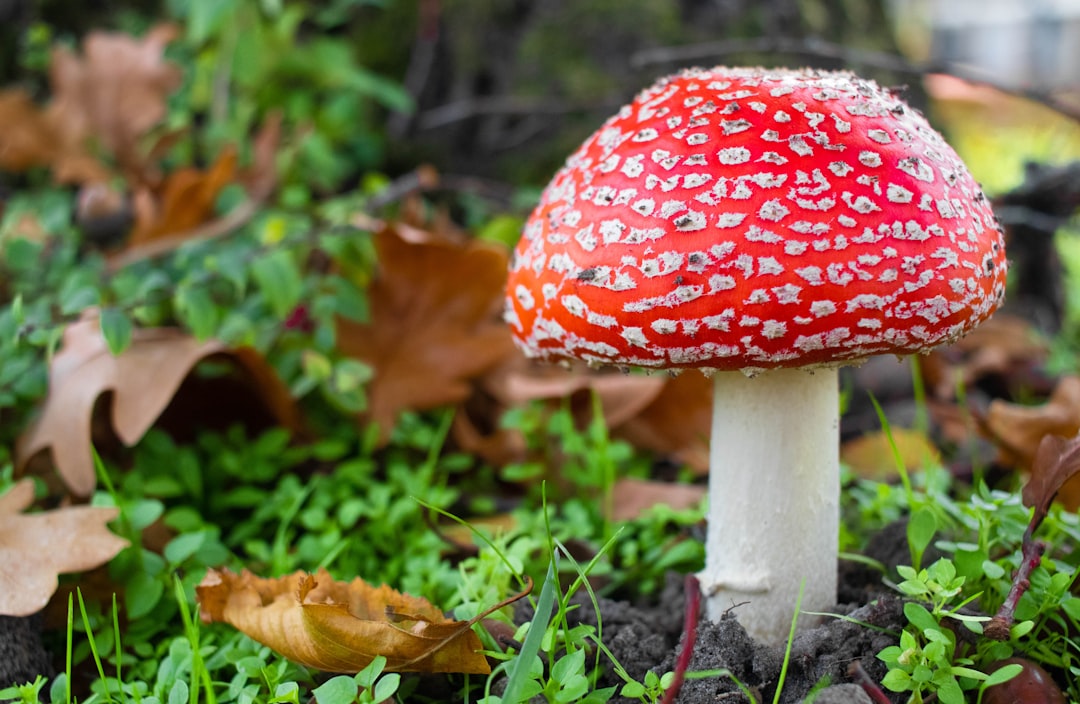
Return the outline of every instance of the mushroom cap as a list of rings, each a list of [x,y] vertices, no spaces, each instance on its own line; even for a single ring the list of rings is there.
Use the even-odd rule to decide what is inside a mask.
[[[1002,231],[983,193],[958,156],[918,112],[878,85],[846,72],[720,67],[689,70],[661,79],[605,123],[568,160],[543,193],[515,251],[507,288],[507,317],[518,345],[530,356],[659,368],[697,367],[724,370],[835,365],[877,354],[922,352],[963,335],[991,315],[1003,299],[1007,269]]]

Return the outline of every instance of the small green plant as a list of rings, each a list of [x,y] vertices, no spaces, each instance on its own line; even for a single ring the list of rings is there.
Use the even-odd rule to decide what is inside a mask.
[[[39,675],[33,682],[17,685],[7,687],[0,690],[0,701],[15,701],[21,704],[38,704],[41,700],[41,694],[49,680]]]
[[[633,681],[627,682],[620,690],[620,696],[635,699],[647,704],[654,704],[662,699],[665,692],[671,685],[675,677],[673,672],[668,672],[661,676],[651,671],[645,673],[644,682]]]
[[[378,704],[390,700],[397,693],[401,683],[401,676],[397,673],[382,674],[386,664],[386,657],[376,656],[368,666],[354,676],[341,675],[331,678],[312,691],[317,704]]]
[[[959,648],[956,629],[962,626],[981,634],[981,624],[989,620],[988,616],[975,616],[959,613],[962,608],[978,598],[979,594],[964,597],[963,592],[965,577],[957,575],[955,565],[944,557],[921,571],[907,565],[896,568],[904,580],[896,586],[905,596],[920,600],[904,603],[904,613],[909,625],[901,632],[899,645],[887,647],[876,656],[890,667],[882,683],[890,691],[911,693],[910,701],[919,704],[932,695],[945,704],[964,704],[964,692],[982,688],[991,677],[975,668],[976,661]],[[992,682],[1006,681],[1010,674],[999,670]],[[1034,625],[1030,621],[1024,626],[1017,624],[1017,637]]]

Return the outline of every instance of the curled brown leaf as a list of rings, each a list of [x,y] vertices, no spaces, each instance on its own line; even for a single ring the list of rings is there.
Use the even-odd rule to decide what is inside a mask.
[[[357,578],[349,582],[334,581],[324,569],[313,575],[299,572],[277,579],[261,579],[246,571],[239,575],[227,570],[211,570],[196,589],[203,622],[226,622],[294,662],[328,672],[359,672],[380,654],[387,659],[386,671],[451,672],[486,674],[491,671],[485,657],[478,652],[482,646],[468,622],[451,621],[429,602],[397,591],[385,585],[374,587]]]

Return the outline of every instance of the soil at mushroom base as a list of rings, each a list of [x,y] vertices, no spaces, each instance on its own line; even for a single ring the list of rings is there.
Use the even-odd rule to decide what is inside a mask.
[[[604,643],[629,674],[639,680],[650,670],[660,675],[673,670],[679,654],[683,632],[684,588],[681,575],[672,574],[661,594],[646,603],[599,599]],[[800,615],[800,624],[817,624],[796,636],[779,702],[789,704],[799,702],[827,676],[833,686],[852,682],[847,669],[857,660],[874,682],[883,679],[887,667],[875,657],[883,648],[896,643],[896,639],[864,626],[838,619]],[[784,659],[784,645],[756,642],[739,623],[737,606],[721,621],[714,623],[703,613],[700,617],[690,672],[727,669],[753,690],[758,701],[772,702]],[[905,624],[900,598],[883,585],[880,574],[853,563],[841,562],[838,602],[830,612],[847,615],[874,626],[898,632]],[[676,701],[686,704],[713,703],[720,697],[731,697],[730,701],[746,701],[735,682],[727,676],[685,680]],[[867,548],[867,555],[889,564],[898,556],[907,554],[906,534],[902,523],[882,529]],[[597,618],[588,598],[579,600],[580,608],[570,612],[572,620],[596,625]],[[610,671],[597,683],[597,687],[620,686],[623,681]],[[526,606],[516,615],[519,622],[533,617]],[[908,695],[885,692],[895,702],[905,701]],[[615,696],[611,702],[638,701]],[[833,700],[844,702],[850,691]]]

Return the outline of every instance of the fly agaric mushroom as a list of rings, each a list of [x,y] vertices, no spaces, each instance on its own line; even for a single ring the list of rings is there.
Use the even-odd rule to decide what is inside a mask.
[[[698,368],[713,374],[714,392],[706,568],[700,576],[711,619],[738,604],[739,621],[759,640],[780,641],[788,631],[800,584],[805,579],[803,609],[820,610],[835,603],[839,512],[837,367],[875,355],[923,352],[960,337],[991,315],[1004,297],[1006,264],[1002,232],[983,193],[954,151],[920,114],[884,88],[847,72],[719,67],[690,70],[662,79],[611,118],[572,155],[542,195],[515,251],[507,291],[507,318],[519,346],[532,357],[577,358],[595,364],[671,369]]]

